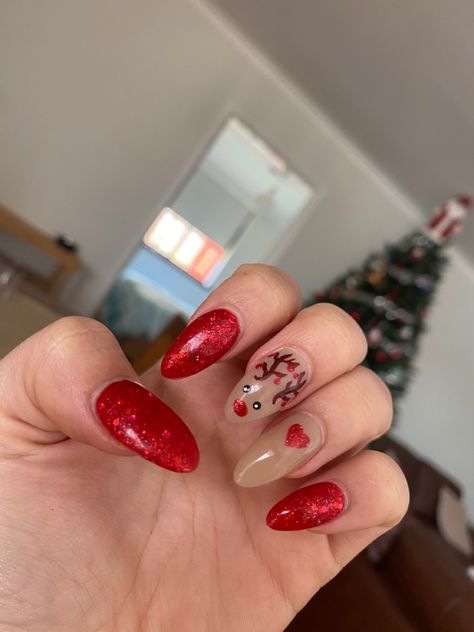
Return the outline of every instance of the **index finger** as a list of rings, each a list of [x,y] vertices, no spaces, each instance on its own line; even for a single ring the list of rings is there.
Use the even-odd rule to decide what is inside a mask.
[[[291,321],[300,308],[300,291],[295,281],[288,275],[275,267],[259,264],[242,265],[235,273],[215,290],[210,295],[197,310],[186,328],[168,350],[161,363],[161,373],[165,378],[174,379],[187,377],[196,374],[219,360],[235,358],[269,337]]]

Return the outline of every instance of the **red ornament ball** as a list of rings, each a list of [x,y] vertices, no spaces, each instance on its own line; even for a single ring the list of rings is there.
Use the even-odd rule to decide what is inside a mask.
[[[391,359],[395,360],[399,360],[402,356],[402,351],[398,348],[391,350],[390,355]]]
[[[387,354],[383,351],[380,350],[376,352],[374,356],[376,362],[378,363],[382,363],[386,361],[387,359]]]
[[[324,300],[326,296],[325,292],[319,291],[321,292],[317,292],[315,296],[315,300],[319,302]]]
[[[380,342],[382,335],[380,329],[373,327],[367,334],[367,338],[369,345],[376,346]]]
[[[425,253],[424,249],[423,249],[419,247],[414,247],[416,248],[413,248],[410,254],[410,258],[414,261],[419,261],[424,257]]]
[[[352,311],[351,313],[350,311],[350,316],[357,322],[359,322],[361,317],[361,315],[360,313],[356,311]]]

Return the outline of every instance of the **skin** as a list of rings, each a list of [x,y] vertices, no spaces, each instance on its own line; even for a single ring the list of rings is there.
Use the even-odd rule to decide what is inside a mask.
[[[359,332],[332,307],[293,319],[298,310],[298,292],[292,281],[274,269],[263,266],[245,266],[211,296],[197,313],[225,304],[234,306],[245,322],[242,338],[224,360],[193,377],[177,381],[164,380],[156,367],[142,377],[143,384],[157,393],[182,416],[193,431],[201,449],[200,467],[191,474],[170,473],[132,454],[106,433],[92,413],[91,399],[99,387],[113,379],[136,376],[109,332],[97,322],[80,318],[63,319],[26,341],[0,363],[0,625],[1,631],[180,631],[281,631],[309,599],[367,544],[402,519],[409,497],[405,481],[398,467],[386,455],[359,450],[370,438],[384,431],[390,422],[390,401],[384,386],[367,370],[355,368],[365,353]],[[236,426],[224,420],[223,408],[230,391],[241,377],[249,358],[267,339],[293,320],[301,336],[318,322],[322,331],[330,323],[347,326],[331,355],[322,350],[326,376],[313,384],[311,407],[317,410],[326,435],[324,448],[291,477],[249,490],[235,485],[232,475],[236,461],[268,424],[268,420]],[[301,485],[317,480],[339,481],[348,498],[348,509],[332,522],[311,531],[283,533],[270,530],[265,523],[266,512],[278,500]],[[254,319],[252,310],[261,310],[262,285],[280,301],[266,318]]]

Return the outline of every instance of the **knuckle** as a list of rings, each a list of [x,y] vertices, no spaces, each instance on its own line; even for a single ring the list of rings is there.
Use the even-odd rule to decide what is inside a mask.
[[[83,338],[86,336],[93,338],[97,336],[109,338],[113,336],[109,329],[101,323],[91,318],[79,316],[66,316],[56,321],[42,331],[46,348],[48,354],[65,354],[67,350],[74,352],[78,346],[83,344]]]
[[[323,320],[327,322],[329,327],[335,332],[334,338],[342,348],[350,350],[350,354],[354,360],[354,364],[357,364],[363,360],[367,352],[367,340],[361,328],[349,314],[339,307],[330,303],[320,303],[303,309],[300,315],[315,317],[319,320]]]
[[[359,366],[354,370],[354,383],[356,386],[359,398],[362,404],[364,418],[371,430],[371,439],[373,436],[373,431],[375,427],[378,437],[390,428],[393,417],[393,406],[392,397],[389,389],[380,377],[367,367]]]
[[[408,508],[409,500],[409,491],[407,482],[405,476],[397,463],[388,455],[382,452],[373,451],[368,451],[372,456],[373,461],[372,465],[374,474],[378,476],[381,483],[381,497],[383,500],[382,512],[383,511],[382,525],[388,528],[392,528],[402,520]]]

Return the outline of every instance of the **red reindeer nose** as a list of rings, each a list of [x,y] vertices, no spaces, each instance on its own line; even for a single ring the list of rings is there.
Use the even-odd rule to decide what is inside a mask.
[[[241,417],[247,415],[248,411],[248,410],[247,406],[245,402],[239,399],[235,399],[233,403],[233,409],[235,413],[235,414]]]

